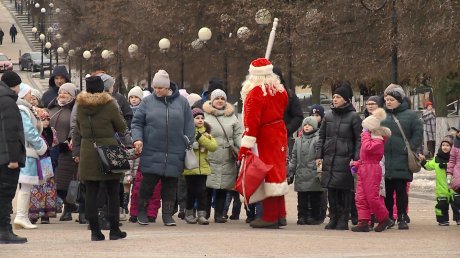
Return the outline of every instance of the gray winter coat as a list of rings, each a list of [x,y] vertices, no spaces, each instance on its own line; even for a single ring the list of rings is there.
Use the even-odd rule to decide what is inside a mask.
[[[316,155],[315,150],[319,135],[318,131],[308,135],[303,134],[301,137],[297,138],[295,142],[292,150],[291,157],[289,163],[289,174],[295,176],[294,190],[297,192],[323,191],[320,181],[320,175],[317,171],[317,167],[315,161],[315,157]]]
[[[160,98],[153,94],[143,99],[133,118],[131,127],[133,142],[139,141],[143,141],[143,150],[140,159],[140,167],[143,174],[153,174],[161,176],[174,177],[179,177],[184,169],[185,150],[187,145],[184,135],[193,143],[195,134],[194,120],[188,102],[179,92],[175,84],[171,83],[172,95]]]
[[[230,153],[230,146],[232,145],[239,148],[241,144],[242,131],[242,127],[238,119],[234,114],[233,106],[229,103],[226,104],[225,110],[219,110],[213,107],[210,101],[208,101],[203,104],[203,110],[205,113],[205,121],[212,127],[211,134],[216,140],[218,145],[217,151],[208,153],[208,158],[211,168],[211,173],[207,178],[206,186],[209,188],[218,189],[225,189],[230,190],[234,188],[238,172],[235,164],[236,160]],[[229,144],[222,128],[222,127],[223,127],[229,139]],[[223,125],[220,127],[219,121]]]

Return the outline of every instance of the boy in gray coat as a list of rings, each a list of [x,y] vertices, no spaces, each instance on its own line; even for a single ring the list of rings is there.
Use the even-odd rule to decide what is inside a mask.
[[[289,164],[289,170],[288,183],[292,184],[295,178],[294,190],[298,193],[298,219],[297,224],[302,225],[318,225],[322,223],[320,211],[321,211],[321,196],[323,189],[320,183],[320,172],[317,172],[317,167],[315,161],[315,147],[319,137],[318,134],[318,123],[316,118],[310,116],[304,119],[302,125],[302,136],[296,139],[293,147]]]

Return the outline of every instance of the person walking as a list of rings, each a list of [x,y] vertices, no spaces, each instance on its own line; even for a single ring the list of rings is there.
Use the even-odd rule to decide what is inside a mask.
[[[408,164],[408,158],[406,145],[403,137],[403,133],[407,139],[413,152],[418,152],[422,149],[423,137],[423,128],[422,123],[415,112],[409,109],[410,105],[408,100],[401,86],[395,84],[391,84],[384,90],[385,106],[387,117],[380,125],[390,128],[392,135],[385,144],[385,188],[386,194],[385,203],[390,215],[390,219],[394,220],[393,215],[394,198],[392,194],[396,193],[396,200],[398,223],[398,229],[404,230],[409,229],[407,218],[408,197],[407,190],[407,182],[413,181],[413,174],[409,171]],[[402,133],[397,122],[398,121],[403,130]]]
[[[235,115],[233,105],[227,102],[227,96],[223,90],[219,89],[214,89],[210,96],[210,100],[203,103],[203,110],[205,113],[205,121],[213,128],[211,135],[216,139],[218,146],[217,150],[208,154],[208,158],[211,168],[211,174],[208,175],[206,184],[208,196],[207,197],[207,217],[210,217],[212,199],[214,194],[214,221],[217,223],[224,223],[228,221],[224,216],[224,209],[227,193],[230,190],[234,189],[238,173],[236,165],[236,157],[232,154],[234,147],[239,148],[241,143],[242,128],[238,119]]]
[[[436,115],[435,111],[433,107],[433,103],[429,101],[428,100],[425,104],[426,108],[423,112],[422,115],[423,125],[424,137],[428,151],[430,152],[430,156],[432,157],[435,155],[436,137]]]
[[[31,92],[32,88],[28,84],[21,83],[17,103],[20,110],[23,124],[26,150],[26,161],[25,165],[21,170],[18,181],[20,184],[20,188],[17,199],[17,214],[14,220],[14,224],[16,228],[35,229],[38,227],[30,222],[28,213],[29,209],[32,186],[40,184],[39,181],[37,162],[40,156],[46,153],[47,149],[47,144],[41,136],[43,127],[37,113],[32,108],[30,102],[32,98]]]
[[[11,37],[12,43],[15,43],[16,36],[18,33],[16,28],[14,24],[11,27],[9,32]]]
[[[78,170],[80,178],[84,183],[86,188],[85,201],[85,215],[89,223],[91,231],[91,241],[98,241],[105,240],[105,236],[102,234],[98,219],[98,201],[97,199],[101,185],[105,185],[107,195],[108,209],[107,218],[110,224],[109,240],[116,240],[126,238],[127,234],[119,229],[119,214],[120,200],[119,196],[120,180],[123,174],[104,174],[100,168],[100,161],[94,147],[95,142],[98,146],[103,146],[116,145],[115,133],[125,133],[127,127],[120,113],[116,102],[109,93],[104,92],[104,84],[102,80],[99,76],[86,77],[86,92],[80,93],[77,97],[78,110],[76,119],[77,123],[77,128],[73,132],[73,138],[76,142],[73,151],[74,160],[79,163]]]
[[[178,180],[184,168],[185,151],[189,143],[187,137],[192,144],[194,140],[195,130],[194,123],[190,107],[185,97],[181,96],[175,83],[171,82],[169,78],[169,74],[164,70],[159,70],[155,75],[152,81],[152,85],[155,93],[143,99],[133,118],[131,128],[134,145],[137,153],[141,153],[140,162],[140,168],[143,174],[143,178],[139,190],[138,213],[138,223],[142,225],[148,225],[147,207],[152,195],[153,190],[160,180],[162,183],[161,195],[162,197],[162,218],[165,226],[175,226],[176,224],[172,216],[174,212]]]
[[[279,228],[279,226],[285,226],[286,212],[284,195],[287,194],[288,186],[286,181],[287,169],[286,165],[288,148],[287,141],[287,131],[285,123],[283,119],[288,103],[288,95],[278,76],[273,71],[273,66],[270,61],[264,58],[259,58],[251,62],[249,69],[249,73],[242,85],[241,93],[243,104],[243,115],[244,133],[241,142],[241,147],[239,153],[239,160],[254,150],[258,155],[261,161],[273,167],[266,175],[263,183],[253,195],[249,201],[252,202],[262,201],[262,217],[251,222],[250,226],[254,228]]]
[[[353,200],[354,178],[350,172],[349,166],[352,160],[359,160],[361,125],[361,119],[350,102],[353,95],[349,82],[342,82],[335,90],[333,96],[333,102],[331,106],[331,110],[326,112],[320,129],[316,157],[317,166],[322,165],[323,174],[321,180],[322,186],[328,189],[329,212],[330,220],[324,229],[348,230],[348,223],[350,211]]]
[[[27,242],[27,238],[20,237],[13,233],[10,214],[12,210],[12,201],[15,196],[20,172],[20,168],[24,167],[26,162],[26,153],[23,124],[20,112],[16,102],[18,98],[19,86],[22,82],[20,77],[14,71],[8,71],[3,74],[0,83],[0,127],[1,131],[0,136],[0,224],[0,244],[19,244]]]
[[[3,31],[1,27],[0,30],[0,45],[4,44],[3,43],[4,32]]]

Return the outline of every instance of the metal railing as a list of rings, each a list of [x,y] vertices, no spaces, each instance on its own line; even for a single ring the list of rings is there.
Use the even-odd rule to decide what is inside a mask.
[[[452,117],[459,116],[459,112],[458,107],[459,100],[457,100],[455,101],[450,103],[446,105],[448,114],[447,113],[447,117]],[[448,108],[451,106],[453,106],[453,108]]]

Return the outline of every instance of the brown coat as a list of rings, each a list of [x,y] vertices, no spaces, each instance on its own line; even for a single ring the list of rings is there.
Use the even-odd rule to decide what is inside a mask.
[[[83,92],[78,95],[77,100],[78,107],[77,114],[77,129],[81,136],[80,147],[79,151],[73,155],[80,157],[79,174],[81,180],[100,181],[120,179],[121,175],[114,174],[108,175],[101,172],[98,157],[94,148],[90,124],[88,116],[91,116],[93,130],[96,143],[100,146],[114,145],[118,143],[115,138],[115,132],[125,133],[127,127],[119,111],[115,100],[107,93],[96,93],[94,94]],[[79,139],[76,136],[75,140]]]

